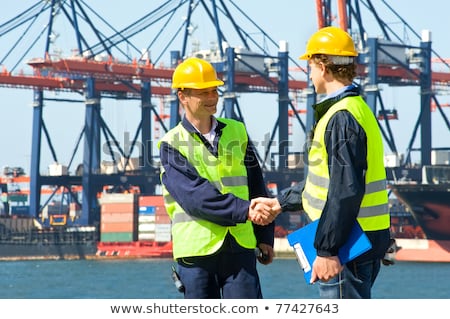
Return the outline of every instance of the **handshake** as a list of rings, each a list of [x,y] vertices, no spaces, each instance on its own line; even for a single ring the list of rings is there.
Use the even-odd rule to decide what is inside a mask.
[[[273,222],[278,215],[282,210],[279,202],[277,198],[258,197],[251,200],[248,213],[248,219],[254,223],[263,226],[267,225]]]

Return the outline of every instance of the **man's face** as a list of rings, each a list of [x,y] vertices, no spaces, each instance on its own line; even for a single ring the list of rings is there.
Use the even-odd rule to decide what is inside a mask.
[[[327,93],[326,92],[324,82],[325,67],[323,63],[322,62],[316,63],[315,59],[311,59],[307,62],[309,63],[310,71],[310,79],[313,84],[315,88],[316,93],[321,94]]]
[[[217,110],[217,105],[219,97],[216,86],[211,88],[199,89],[187,89],[181,92],[179,95],[180,100],[184,107],[187,114],[195,118],[208,117],[215,114]]]

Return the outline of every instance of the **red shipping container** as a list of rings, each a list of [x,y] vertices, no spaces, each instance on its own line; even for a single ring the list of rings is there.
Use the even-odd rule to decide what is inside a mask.
[[[101,205],[101,213],[132,213],[138,210],[134,203],[105,203]]]
[[[125,223],[106,223],[102,222],[101,225],[101,231],[102,233],[119,232],[134,232],[134,223],[129,223],[131,222]]]
[[[140,195],[138,200],[139,206],[163,206],[164,204],[163,196],[161,195],[152,196],[150,195]]]
[[[101,213],[100,220],[100,221],[106,223],[112,223],[110,222],[117,223],[125,223],[123,222],[133,223],[135,220],[135,213],[131,212],[132,213]]]
[[[171,221],[168,215],[166,214],[164,215],[156,215],[156,221],[155,219],[156,224],[169,224]]]
[[[166,209],[164,205],[160,206],[157,206],[155,209],[155,215],[159,216],[163,215],[167,215],[167,213]]]

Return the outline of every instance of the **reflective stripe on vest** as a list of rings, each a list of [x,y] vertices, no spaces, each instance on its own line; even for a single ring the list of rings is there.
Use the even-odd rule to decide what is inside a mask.
[[[302,194],[302,204],[309,217],[313,220],[320,218],[322,211],[325,206],[328,194],[329,181],[328,156],[325,144],[325,131],[331,117],[337,112],[342,110],[346,110],[350,112],[365,131],[368,143],[367,148],[367,157],[368,169],[366,173],[365,190],[358,216],[358,220],[362,228],[368,231],[385,229],[390,227],[390,221],[386,183],[386,173],[383,164],[383,145],[377,122],[372,112],[360,96],[355,97],[348,97],[334,104],[318,122],[314,133],[314,137],[308,155],[308,174],[304,190]]]
[[[222,194],[231,193],[240,198],[248,200],[249,196],[247,174],[247,170],[244,164],[248,140],[244,125],[240,122],[233,120],[221,118],[217,120],[226,124],[222,131],[218,147],[218,158],[211,154],[207,148],[196,134],[191,134],[183,127],[181,123],[167,133],[159,143],[166,142],[179,151],[195,168],[200,176],[206,179],[218,189]],[[241,246],[251,249],[256,247],[256,240],[251,222],[242,223],[226,227],[187,214],[168,192],[164,185],[162,185],[163,195],[167,212],[171,218],[173,242],[173,255],[175,259],[190,256],[200,256],[212,254],[222,246],[225,236],[229,232]],[[161,176],[165,173],[162,167]]]

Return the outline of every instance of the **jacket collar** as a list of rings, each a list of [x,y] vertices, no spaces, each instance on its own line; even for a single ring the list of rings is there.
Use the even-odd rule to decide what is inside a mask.
[[[193,125],[187,120],[185,116],[183,116],[182,120],[182,124],[185,129],[190,133],[197,133],[201,135]],[[213,116],[212,119],[217,122],[217,123],[216,130],[215,128],[216,133],[221,131],[226,125],[226,124],[222,122]]]
[[[354,85],[349,85],[338,91],[330,95],[324,100],[312,106],[314,110],[314,118],[316,122],[327,112],[329,108],[342,99],[346,97],[353,96],[358,96],[360,92],[359,88]]]

